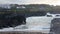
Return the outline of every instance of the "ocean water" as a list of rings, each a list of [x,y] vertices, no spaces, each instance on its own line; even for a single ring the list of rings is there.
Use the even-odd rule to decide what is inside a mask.
[[[51,20],[54,18],[50,17],[42,16],[43,17],[37,16],[39,17],[30,17],[26,18],[26,23],[27,21],[26,25],[20,25],[13,28],[13,27],[6,28],[0,29],[0,31],[4,32],[9,31],[37,31],[41,32],[39,31],[44,32],[49,32],[50,30]]]

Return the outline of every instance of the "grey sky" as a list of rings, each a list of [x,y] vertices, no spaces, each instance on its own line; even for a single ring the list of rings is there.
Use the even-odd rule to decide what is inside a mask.
[[[60,0],[0,0],[0,4],[45,4],[56,5],[60,5]]]

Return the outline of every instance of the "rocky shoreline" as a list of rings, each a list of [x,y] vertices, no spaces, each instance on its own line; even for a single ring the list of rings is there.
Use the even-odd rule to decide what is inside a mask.
[[[35,32],[26,32],[16,31],[14,32],[0,32],[0,34],[47,34],[47,33]]]

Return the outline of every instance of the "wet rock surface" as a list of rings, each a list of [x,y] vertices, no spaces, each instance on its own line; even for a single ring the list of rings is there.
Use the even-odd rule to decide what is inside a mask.
[[[50,32],[54,32],[50,34],[60,34],[60,18],[56,18],[54,19],[53,19],[51,23],[52,23],[53,27],[52,25]]]

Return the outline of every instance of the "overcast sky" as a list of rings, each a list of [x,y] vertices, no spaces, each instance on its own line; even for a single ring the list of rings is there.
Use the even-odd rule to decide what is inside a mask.
[[[56,5],[60,5],[60,0],[0,0],[0,4],[45,4]]]

